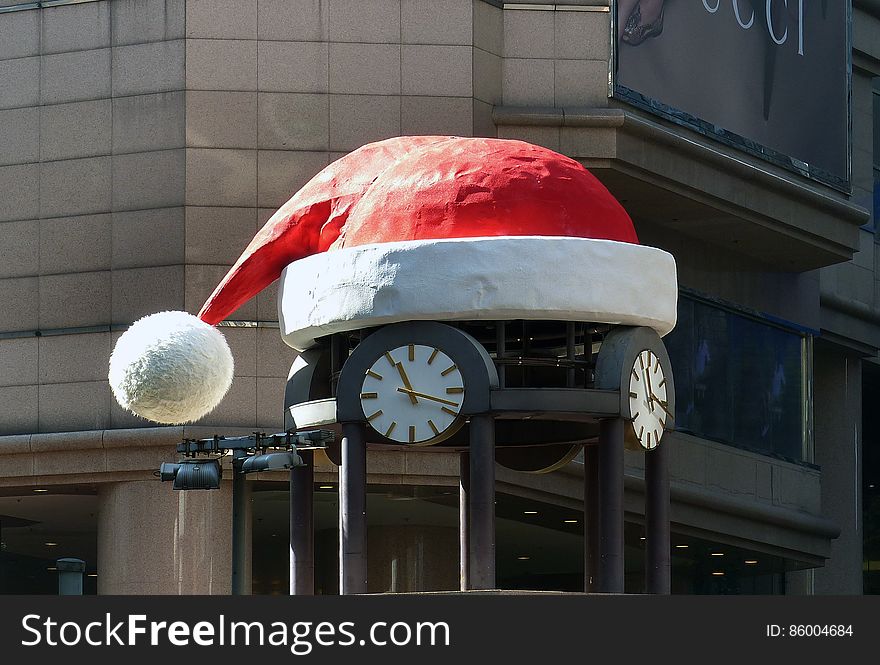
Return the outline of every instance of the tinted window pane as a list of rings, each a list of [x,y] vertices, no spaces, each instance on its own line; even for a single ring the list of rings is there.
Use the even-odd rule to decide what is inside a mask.
[[[679,320],[675,329],[665,340],[672,361],[676,385],[676,429],[743,447],[796,459],[802,459],[803,386],[802,371],[802,336],[714,306],[682,297],[679,301]]]

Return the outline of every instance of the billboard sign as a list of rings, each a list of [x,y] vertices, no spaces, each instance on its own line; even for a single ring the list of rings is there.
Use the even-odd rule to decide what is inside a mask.
[[[850,191],[851,77],[850,0],[616,0],[614,33],[615,47],[612,82],[612,96],[774,163],[845,191]]]

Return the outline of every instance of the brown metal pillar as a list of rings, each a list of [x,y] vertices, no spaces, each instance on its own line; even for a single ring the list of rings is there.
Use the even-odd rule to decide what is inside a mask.
[[[460,457],[459,516],[460,548],[460,590],[465,591],[470,588],[469,573],[469,520],[468,515],[470,480],[470,460],[467,452],[461,452]]]
[[[584,464],[584,571],[585,575],[584,586],[585,592],[592,593],[598,591],[599,549],[599,498],[598,487],[599,483],[598,460],[598,449],[596,445],[583,446]]]
[[[668,595],[671,591],[671,553],[669,507],[670,499],[668,464],[668,440],[645,453],[646,515],[646,588],[648,593]]]
[[[366,452],[363,425],[350,423],[342,425],[341,458],[341,465],[339,469],[339,526],[340,540],[339,569],[340,579],[339,590],[341,596],[367,592],[366,509]]]
[[[495,573],[495,426],[493,418],[488,415],[472,416],[470,423],[470,485],[468,494],[469,498],[469,561],[468,570],[471,589],[494,589],[496,584]]]
[[[305,465],[291,467],[289,484],[290,498],[289,516],[290,522],[290,576],[289,587],[291,595],[314,595],[314,535],[313,512],[314,464],[314,453],[311,449],[298,452]]]
[[[600,554],[598,584],[598,591],[608,593],[624,593],[624,511],[623,507],[624,487],[624,420],[620,418],[601,420],[600,427],[598,459],[599,475],[599,542]]]

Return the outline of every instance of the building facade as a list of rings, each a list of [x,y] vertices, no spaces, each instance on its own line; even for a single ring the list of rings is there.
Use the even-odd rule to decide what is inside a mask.
[[[880,460],[873,450],[872,398],[879,389],[880,301],[872,213],[878,160],[874,132],[880,96],[880,1],[854,0],[846,22],[851,29],[851,182],[835,187],[608,93],[619,37],[610,0],[523,3],[482,0],[126,0],[0,1],[0,374],[0,592],[55,592],[55,558],[74,555],[87,561],[86,591],[102,593],[228,593],[230,589],[230,481],[214,492],[174,492],[153,473],[182,439],[281,430],[285,382],[295,354],[280,339],[274,286],[247,304],[223,328],[236,360],[232,389],[216,411],[192,427],[155,427],[117,407],[105,378],[110,353],[120,334],[140,316],[171,308],[195,313],[261,225],[303,184],[330,162],[369,141],[407,133],[518,138],[546,146],[583,162],[631,214],[641,241],[674,254],[681,288],[678,328],[666,338],[677,380],[678,431],[670,434],[674,593],[859,593],[877,590]],[[458,455],[372,450],[368,456],[369,584],[373,592],[458,588]],[[576,459],[562,469],[538,475],[497,468],[497,584],[505,589],[583,589],[583,464]],[[287,593],[287,483],[284,474],[250,479],[249,576],[253,593]],[[317,592],[336,592],[336,467],[320,454],[315,486]],[[643,591],[644,489],[641,455],[626,453],[627,591]],[[703,3],[731,19],[736,5]],[[676,36],[672,2],[663,34]],[[845,70],[834,80],[848,90]]]

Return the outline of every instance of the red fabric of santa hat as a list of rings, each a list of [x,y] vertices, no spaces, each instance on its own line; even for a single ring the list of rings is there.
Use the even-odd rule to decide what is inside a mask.
[[[137,321],[120,339],[111,359],[110,381],[120,405],[159,423],[193,422],[214,408],[232,382],[232,358],[215,324],[233,315],[236,309],[283,274],[278,308],[283,336],[292,347],[304,350],[322,335],[403,320],[502,319],[555,319],[650,325],[663,334],[674,326],[677,288],[674,259],[663,251],[639,245],[630,217],[603,185],[578,162],[545,148],[512,140],[446,137],[400,137],[366,145],[329,165],[294,195],[262,228],[202,307],[198,319],[182,313],[163,313]]]

